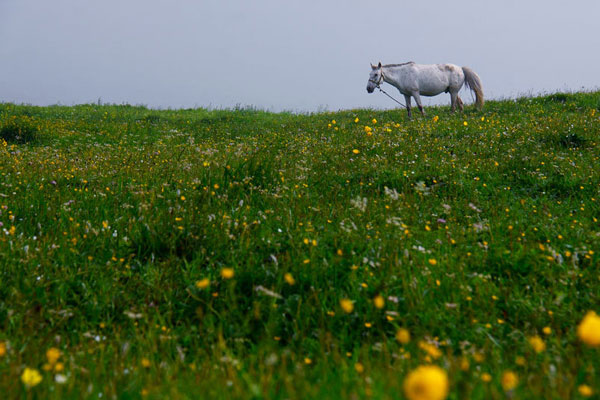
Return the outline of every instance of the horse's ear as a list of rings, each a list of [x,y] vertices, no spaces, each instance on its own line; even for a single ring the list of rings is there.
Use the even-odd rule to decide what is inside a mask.
[[[382,66],[382,65],[380,61],[377,68],[381,68]]]
[[[376,69],[376,65],[375,67],[371,62],[370,66],[371,64],[371,67],[373,70]]]

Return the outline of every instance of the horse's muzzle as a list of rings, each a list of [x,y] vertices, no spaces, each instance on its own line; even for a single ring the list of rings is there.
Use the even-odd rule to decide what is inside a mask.
[[[373,93],[374,89],[375,88],[368,87],[366,88],[368,93]]]

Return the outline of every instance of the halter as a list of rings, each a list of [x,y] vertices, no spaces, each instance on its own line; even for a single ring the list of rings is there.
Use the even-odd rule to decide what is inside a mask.
[[[381,82],[384,80],[383,69],[384,68],[380,68],[380,77],[378,81],[372,80],[374,79],[369,79],[369,81],[375,83],[376,87],[381,90],[380,87]]]
[[[369,81],[375,83],[376,87],[384,94],[400,105],[404,107],[406,107],[407,106],[397,100],[386,92],[380,87],[381,82],[384,80],[383,69],[381,66],[380,71],[380,77],[378,81],[373,80],[369,78]]]

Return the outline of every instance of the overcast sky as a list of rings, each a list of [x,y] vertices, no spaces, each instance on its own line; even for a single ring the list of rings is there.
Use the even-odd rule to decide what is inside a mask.
[[[487,98],[499,98],[561,90],[593,89],[600,87],[600,1],[517,0],[489,1],[378,0],[374,1],[284,0],[0,0],[0,101],[41,105],[101,102],[139,104],[160,108],[253,106],[270,110],[313,111],[364,107],[392,108],[396,105],[380,93],[366,94],[366,85],[371,62],[398,63],[412,60],[421,63],[451,63],[470,67],[480,75]],[[426,104],[449,103],[449,96],[445,94],[427,100]],[[471,102],[471,94],[462,98]]]

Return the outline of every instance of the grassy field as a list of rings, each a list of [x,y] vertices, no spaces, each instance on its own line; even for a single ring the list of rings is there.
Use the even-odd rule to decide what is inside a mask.
[[[0,251],[0,389],[6,398],[43,399],[349,398],[404,398],[419,399],[432,389],[443,399],[447,375],[450,399],[598,398],[600,387],[600,349],[592,345],[600,332],[593,319],[576,333],[587,311],[600,312],[600,92],[488,102],[482,113],[469,106],[464,114],[451,115],[447,107],[427,108],[428,116],[407,121],[405,111],[353,110],[305,115],[250,110],[156,110],[124,105],[97,105],[36,107],[0,103]],[[433,372],[420,369],[423,385],[412,386],[407,374],[424,364],[440,366]]]

